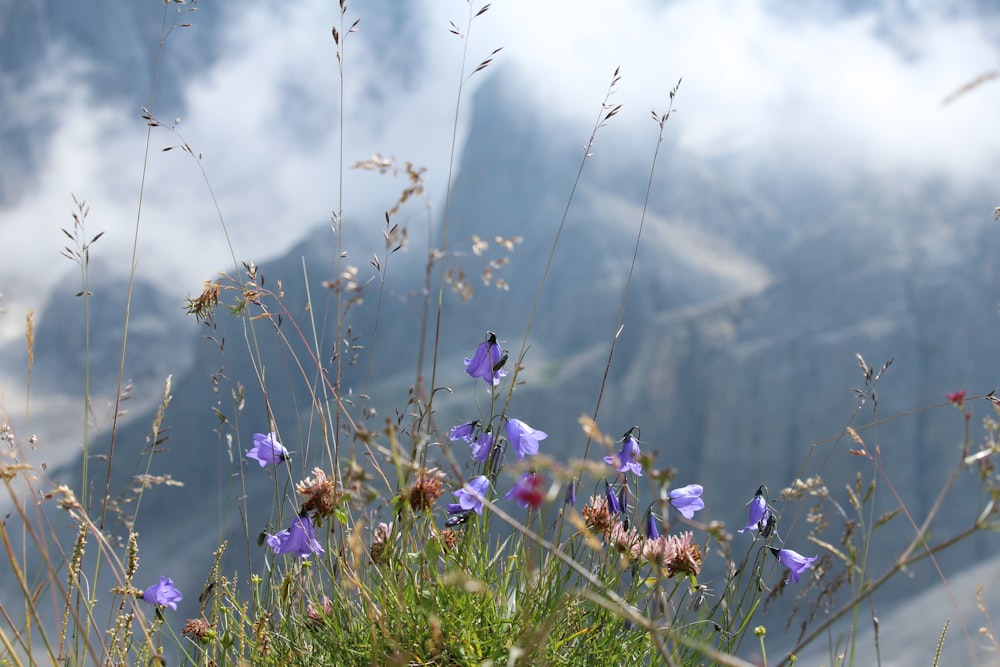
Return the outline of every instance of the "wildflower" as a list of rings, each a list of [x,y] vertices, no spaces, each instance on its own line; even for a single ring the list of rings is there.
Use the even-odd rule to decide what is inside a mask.
[[[329,478],[321,468],[313,468],[312,477],[308,477],[296,484],[296,492],[306,497],[302,506],[303,512],[314,512],[317,517],[326,517],[332,515],[339,504],[342,494],[337,488],[333,479]]]
[[[306,624],[313,629],[318,629],[322,627],[325,619],[333,615],[333,606],[332,602],[328,596],[324,595],[321,607],[314,605],[311,601],[307,603],[306,614]]]
[[[447,528],[446,529],[437,534],[436,536],[440,541],[445,551],[449,551],[457,547],[458,537],[454,530]]]
[[[628,515],[629,509],[630,492],[627,484],[623,484],[620,489],[618,495],[618,499],[620,507],[620,513],[624,515]],[[624,521],[628,522],[627,516]]]
[[[471,377],[483,379],[488,385],[495,386],[499,384],[499,379],[507,375],[500,367],[505,359],[497,342],[495,334],[487,331],[487,337],[477,348],[472,359],[465,358],[466,371]]]
[[[286,448],[278,441],[275,433],[272,432],[267,434],[257,433],[253,435],[254,443],[254,447],[246,453],[246,457],[257,460],[262,468],[270,464],[276,465],[288,459],[289,454]]]
[[[668,494],[672,506],[686,519],[692,519],[695,512],[705,508],[705,503],[700,497],[703,491],[703,486],[696,484],[692,484],[672,490]]]
[[[481,462],[486,461],[493,447],[494,441],[491,431],[487,430],[482,432],[476,440],[471,443],[471,452],[474,459]]]
[[[210,643],[215,637],[215,633],[212,629],[212,626],[202,617],[197,619],[188,619],[183,627],[182,634],[205,644]]]
[[[642,539],[634,528],[628,528],[620,522],[616,522],[613,526],[608,537],[608,542],[620,553],[632,560],[637,559],[640,554],[642,543]]]
[[[798,584],[801,574],[812,567],[812,565],[819,557],[806,557],[790,549],[778,549],[771,547],[770,551],[790,572],[792,580]],[[790,583],[786,578],[785,583]]]
[[[702,554],[700,548],[693,540],[693,533],[687,531],[678,535],[660,536],[654,539],[647,539],[642,542],[641,551],[641,559],[649,564],[665,568],[667,577],[673,577],[678,574],[688,574],[696,576],[700,573],[702,566]]]
[[[966,390],[962,390],[952,393],[946,393],[945,397],[948,401],[961,408],[963,406],[966,394]]]
[[[758,488],[754,497],[750,502],[748,522],[744,528],[737,531],[742,534],[750,530],[756,530],[763,519],[767,510],[767,505],[764,496],[763,485]]]
[[[172,610],[177,610],[177,602],[182,601],[182,596],[179,590],[175,588],[172,579],[162,576],[161,575],[159,583],[149,587],[142,593],[142,599],[150,605],[159,606],[169,606]]]
[[[575,477],[570,482],[565,493],[564,504],[574,505],[576,500],[578,481]]]
[[[672,535],[668,537],[668,550],[671,556],[667,564],[668,576],[672,577],[679,573],[689,574],[697,577],[702,567],[702,554],[698,545],[693,542],[693,532],[687,531],[678,536]]]
[[[767,507],[764,512],[764,515],[758,524],[758,530],[760,535],[764,538],[769,537],[775,529],[777,521],[771,509]]]
[[[504,497],[509,500],[514,499],[523,509],[537,509],[541,504],[544,499],[544,491],[540,488],[544,483],[544,479],[532,472],[524,472],[515,484]]]
[[[516,454],[518,459],[522,459],[526,456],[534,455],[538,453],[539,443],[540,440],[547,438],[547,433],[534,429],[518,419],[508,419],[506,426],[506,432],[508,440],[514,448]]]
[[[388,523],[380,522],[373,534],[369,553],[374,563],[383,563],[387,560],[390,553],[388,549],[393,525],[392,521]]]
[[[314,529],[307,515],[303,514],[296,517],[289,528],[274,535],[267,535],[267,543],[272,549],[274,553],[297,554],[306,559],[312,553],[322,554],[324,550],[316,539]]]
[[[646,518],[646,531],[645,535],[647,540],[655,540],[660,536],[657,524],[658,520],[655,514],[650,511],[647,511]]]
[[[478,476],[468,481],[462,488],[452,493],[459,502],[448,506],[448,512],[451,514],[457,514],[461,512],[465,512],[474,511],[478,514],[482,514],[484,499],[490,487],[489,479],[484,476]]]
[[[604,457],[604,461],[615,468],[618,472],[622,473],[631,472],[638,476],[642,475],[642,465],[636,460],[641,452],[637,441],[631,434],[631,430],[625,434],[622,440],[622,446],[620,452],[613,456],[608,456]]]
[[[435,467],[417,474],[413,484],[407,491],[406,497],[410,505],[414,510],[423,511],[430,509],[443,492],[441,483],[446,475]]]
[[[605,479],[605,494],[607,501],[607,507],[610,514],[620,514],[622,511],[622,507],[618,496],[614,491],[613,487]]]
[[[476,421],[468,422],[454,426],[450,430],[449,437],[451,441],[464,440],[468,443],[472,441],[476,430],[479,425],[479,421],[477,419]]]
[[[587,526],[596,532],[603,534],[608,534],[611,529],[613,520],[606,500],[598,496],[592,496],[588,504],[583,508],[582,513]]]

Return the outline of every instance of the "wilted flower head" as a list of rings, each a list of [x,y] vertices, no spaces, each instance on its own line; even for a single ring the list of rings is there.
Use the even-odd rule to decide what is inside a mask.
[[[595,532],[603,534],[608,534],[612,528],[613,519],[607,503],[606,499],[599,496],[592,496],[587,504],[583,507],[582,514],[587,526]]]
[[[429,539],[438,541],[441,546],[443,551],[450,551],[456,547],[458,542],[458,535],[452,528],[446,528],[438,532],[433,532],[429,537]]]
[[[705,508],[705,503],[700,497],[703,491],[703,486],[696,484],[692,484],[686,486],[671,490],[668,495],[672,506],[686,519],[692,519],[695,512]]]
[[[203,618],[188,619],[183,627],[182,634],[192,638],[201,643],[209,643],[214,637],[214,632],[211,625]]]
[[[688,530],[679,535],[672,535],[668,537],[669,544],[668,548],[671,553],[671,558],[667,566],[669,572],[668,576],[672,578],[675,574],[682,573],[697,576],[702,568],[702,554],[699,546],[693,542],[693,533]]]
[[[275,433],[272,432],[267,434],[257,433],[253,436],[254,444],[253,448],[247,452],[246,457],[258,461],[260,467],[265,467],[269,464],[276,465],[288,459],[289,454],[286,448],[278,441]]]
[[[640,554],[642,539],[634,528],[627,528],[622,522],[615,522],[611,529],[608,539],[608,543],[617,551],[632,560],[636,560]]]
[[[406,492],[406,498],[410,506],[417,511],[424,511],[430,509],[436,501],[443,493],[442,484],[445,474],[435,467],[417,474],[413,483]]]
[[[304,512],[314,512],[319,517],[326,517],[333,514],[339,503],[342,493],[337,489],[333,479],[329,478],[321,468],[313,468],[312,477],[308,477],[296,484],[296,492],[305,497],[302,507]]]
[[[691,574],[697,576],[700,572],[702,565],[702,554],[699,546],[693,542],[693,535],[689,530],[679,535],[661,536],[654,539],[648,539],[643,542],[641,550],[642,559],[651,564],[664,568],[668,577],[672,577],[679,573]]]
[[[506,360],[497,342],[495,334],[487,331],[487,337],[477,348],[473,358],[465,358],[466,371],[472,378],[482,378],[489,386],[495,386],[499,384],[499,379],[508,374],[501,367]]]
[[[637,439],[632,436],[632,428],[625,435],[622,440],[622,447],[618,454],[604,457],[604,461],[615,468],[619,472],[624,473],[631,472],[640,477],[642,473],[642,466],[636,459],[641,454]]]
[[[381,522],[373,532],[370,550],[369,552],[373,562],[378,563],[384,563],[388,558],[390,552],[389,547],[393,524],[392,522],[387,523]]]
[[[142,593],[142,599],[149,604],[156,606],[169,606],[172,610],[177,610],[177,602],[182,601],[182,594],[174,586],[172,579],[162,576],[161,575],[159,583],[149,587]]]
[[[316,539],[314,529],[308,517],[300,515],[295,518],[290,527],[274,535],[268,535],[267,542],[272,549],[274,553],[297,554],[304,558],[314,553],[320,554],[325,551]]]
[[[537,509],[543,501],[545,496],[544,490],[540,488],[544,483],[544,479],[532,472],[524,472],[515,484],[505,496],[509,500],[514,499],[523,509]]]
[[[778,549],[771,547],[770,551],[790,572],[791,580],[798,583],[800,579],[800,575],[811,567],[818,557],[806,557],[790,549]],[[786,578],[785,583],[790,583]]]
[[[508,440],[514,449],[518,459],[537,454],[539,447],[539,441],[547,438],[547,433],[534,429],[525,423],[516,419],[508,419],[506,426],[506,432]]]
[[[742,534],[750,530],[757,530],[760,523],[764,517],[767,509],[767,504],[764,498],[764,487],[760,486],[751,502],[750,500],[748,521],[745,527],[737,531]]]
[[[481,475],[471,479],[460,489],[452,493],[458,502],[449,506],[448,513],[455,514],[463,512],[474,511],[478,514],[482,514],[483,506],[483,502],[490,488],[490,484],[487,477]]]

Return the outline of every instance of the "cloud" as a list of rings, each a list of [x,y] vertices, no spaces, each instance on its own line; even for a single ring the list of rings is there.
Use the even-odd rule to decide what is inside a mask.
[[[692,2],[640,3],[623,12],[618,5],[583,0],[571,3],[505,2],[493,8],[497,38],[517,36],[503,58],[517,63],[525,78],[527,106],[558,114],[580,130],[590,127],[612,71],[620,64],[622,79],[615,101],[625,105],[617,123],[628,125],[638,141],[649,141],[649,109],[665,110],[668,90],[683,76],[670,131],[683,149],[706,158],[723,158],[792,171],[807,168],[834,177],[845,170],[936,171],[961,180],[987,180],[998,165],[1000,137],[991,131],[1000,94],[1000,85],[986,86],[946,107],[941,101],[956,88],[983,71],[998,66],[998,47],[990,33],[995,32],[1000,16],[950,16],[936,10],[891,17],[871,11],[838,14],[827,11],[792,15],[766,3]]]
[[[378,247],[384,212],[404,184],[368,172],[340,171],[342,139],[344,165],[379,152],[428,167],[435,211],[440,213],[447,179],[461,59],[467,44],[469,69],[501,46],[495,65],[514,70],[523,89],[512,91],[512,112],[530,113],[554,129],[553,141],[570,147],[585,142],[615,68],[621,66],[622,80],[612,101],[624,106],[599,143],[600,157],[625,162],[646,154],[655,134],[649,110],[665,111],[668,89],[684,77],[668,132],[680,148],[700,157],[773,170],[775,179],[805,169],[833,179],[864,172],[940,173],[957,182],[983,182],[997,172],[1000,138],[993,130],[1000,86],[988,84],[945,107],[940,101],[960,85],[998,62],[996,42],[988,37],[1000,18],[916,13],[888,18],[871,12],[778,12],[771,3],[704,1],[609,3],[592,0],[504,0],[476,19],[464,40],[449,33],[449,20],[465,30],[468,4],[431,1],[406,6],[349,4],[347,23],[360,16],[359,31],[346,35],[341,120],[341,80],[330,28],[340,22],[337,4],[245,5],[229,16],[219,59],[189,76],[187,107],[177,128],[200,161],[178,150],[161,151],[181,140],[162,128],[153,131],[138,242],[138,270],[181,292],[190,292],[233,260],[211,197],[214,192],[237,259],[263,260],[291,247],[305,230],[324,223],[342,203],[356,248]],[[75,194],[91,203],[90,229],[107,232],[93,250],[127,271],[136,222],[146,129],[134,110],[110,106],[72,75],[54,70],[43,89],[62,91],[52,143],[33,189],[0,215],[7,254],[0,284],[8,305],[34,303],[73,266],[59,257]],[[490,69],[467,80],[456,151],[460,155],[473,93]],[[23,318],[6,316],[4,333],[19,329]],[[171,126],[176,110],[163,109],[161,120]]]

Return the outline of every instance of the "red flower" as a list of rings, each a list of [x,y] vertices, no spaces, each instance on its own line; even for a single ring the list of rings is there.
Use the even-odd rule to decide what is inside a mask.
[[[515,500],[522,508],[529,509],[537,509],[542,503],[545,497],[545,491],[541,488],[544,484],[544,479],[530,472],[525,472],[521,476],[513,488],[506,494],[506,498]]]
[[[950,402],[954,404],[959,407],[962,407],[963,405],[966,394],[966,390],[962,390],[952,393],[946,393],[945,398]]]

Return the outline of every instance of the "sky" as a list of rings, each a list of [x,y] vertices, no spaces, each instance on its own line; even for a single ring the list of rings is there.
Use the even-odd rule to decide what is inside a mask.
[[[54,135],[42,168],[16,204],[0,210],[0,232],[6,252],[0,275],[0,342],[22,335],[26,308],[42,308],[48,289],[73,289],[74,265],[60,257],[75,195],[90,204],[89,233],[106,232],[92,249],[93,259],[125,273],[135,243],[138,272],[184,295],[237,260],[263,261],[288,249],[308,230],[327,223],[336,209],[361,221],[376,249],[385,211],[403,182],[361,171],[339,168],[379,153],[427,167],[433,211],[440,213],[448,179],[453,129],[457,127],[456,159],[460,156],[475,90],[497,66],[516,72],[519,87],[509,95],[510,112],[535,115],[553,129],[553,147],[574,147],[585,143],[616,67],[622,75],[612,100],[623,109],[601,134],[595,158],[624,166],[647,159],[655,132],[649,111],[665,111],[669,90],[682,78],[668,130],[678,148],[700,157],[773,173],[775,179],[805,169],[833,182],[857,173],[939,174],[960,186],[994,185],[1000,206],[1000,137],[995,120],[1000,103],[1000,81],[989,82],[945,106],[942,101],[963,83],[1000,66],[1000,14],[990,22],[905,9],[922,3],[889,3],[895,10],[879,16],[864,12],[845,16],[795,3],[701,1],[610,3],[593,0],[498,0],[468,28],[470,14],[483,5],[453,0],[423,0],[394,30],[384,13],[360,0],[348,4],[346,27],[359,18],[358,30],[345,37],[342,77],[329,29],[340,21],[336,3],[244,3],[228,17],[219,60],[189,74],[183,110],[159,109],[158,118],[178,131],[153,129],[140,216],[138,206],[147,130],[134,107],[109,102],[86,88],[78,72],[88,64],[65,58],[18,101],[53,109]],[[489,69],[472,76],[460,77],[464,46],[467,72],[501,46]],[[199,158],[166,148],[185,140]],[[463,40],[448,32],[451,21],[467,34]],[[219,11],[213,3],[202,2],[200,12]],[[463,85],[456,126],[456,100]]]

